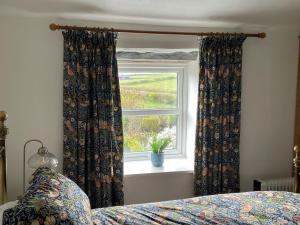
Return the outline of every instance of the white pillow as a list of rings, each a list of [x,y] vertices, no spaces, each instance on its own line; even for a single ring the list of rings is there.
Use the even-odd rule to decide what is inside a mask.
[[[0,206],[0,225],[2,225],[3,221],[3,212],[8,209],[15,207],[17,205],[18,201],[17,200],[15,201],[8,202]]]

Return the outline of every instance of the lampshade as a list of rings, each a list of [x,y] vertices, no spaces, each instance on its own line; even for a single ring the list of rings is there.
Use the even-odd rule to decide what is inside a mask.
[[[27,163],[30,168],[32,168],[36,169],[40,167],[46,167],[53,168],[57,167],[58,163],[58,159],[55,156],[55,155],[49,152],[46,147],[40,147],[38,150],[38,152],[34,154],[28,159]]]

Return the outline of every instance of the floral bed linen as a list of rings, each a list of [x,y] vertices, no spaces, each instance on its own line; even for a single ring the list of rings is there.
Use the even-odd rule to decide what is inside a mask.
[[[112,207],[92,210],[92,218],[95,225],[116,225],[120,224],[135,225],[142,225],[147,224],[151,225],[164,224],[225,224],[266,224],[270,225],[277,224],[300,224],[300,194],[284,192],[249,192],[241,193],[205,196],[187,199],[162,202],[132,205],[121,207]]]

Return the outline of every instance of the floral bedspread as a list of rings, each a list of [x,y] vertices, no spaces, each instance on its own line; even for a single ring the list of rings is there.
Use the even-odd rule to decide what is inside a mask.
[[[99,225],[116,225],[120,224],[135,225],[142,225],[147,224],[151,225],[164,224],[191,224],[195,225],[204,224],[266,224],[270,225],[279,224],[300,224],[300,194],[284,192],[249,192],[245,193],[229,194],[206,196],[187,199],[162,202],[132,205],[121,207],[112,207],[92,210],[92,215],[94,224]]]

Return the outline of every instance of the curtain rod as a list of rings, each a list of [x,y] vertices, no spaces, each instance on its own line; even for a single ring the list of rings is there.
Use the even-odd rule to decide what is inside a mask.
[[[78,30],[99,31],[110,31],[114,32],[133,33],[154,34],[178,35],[195,36],[212,36],[233,35],[238,35],[242,34],[247,36],[248,37],[266,38],[266,33],[230,33],[210,32],[186,32],[166,31],[157,31],[141,30],[121,29],[106,28],[94,27],[83,27],[77,26],[61,25],[53,23],[49,25],[50,30],[54,31],[57,30]]]

